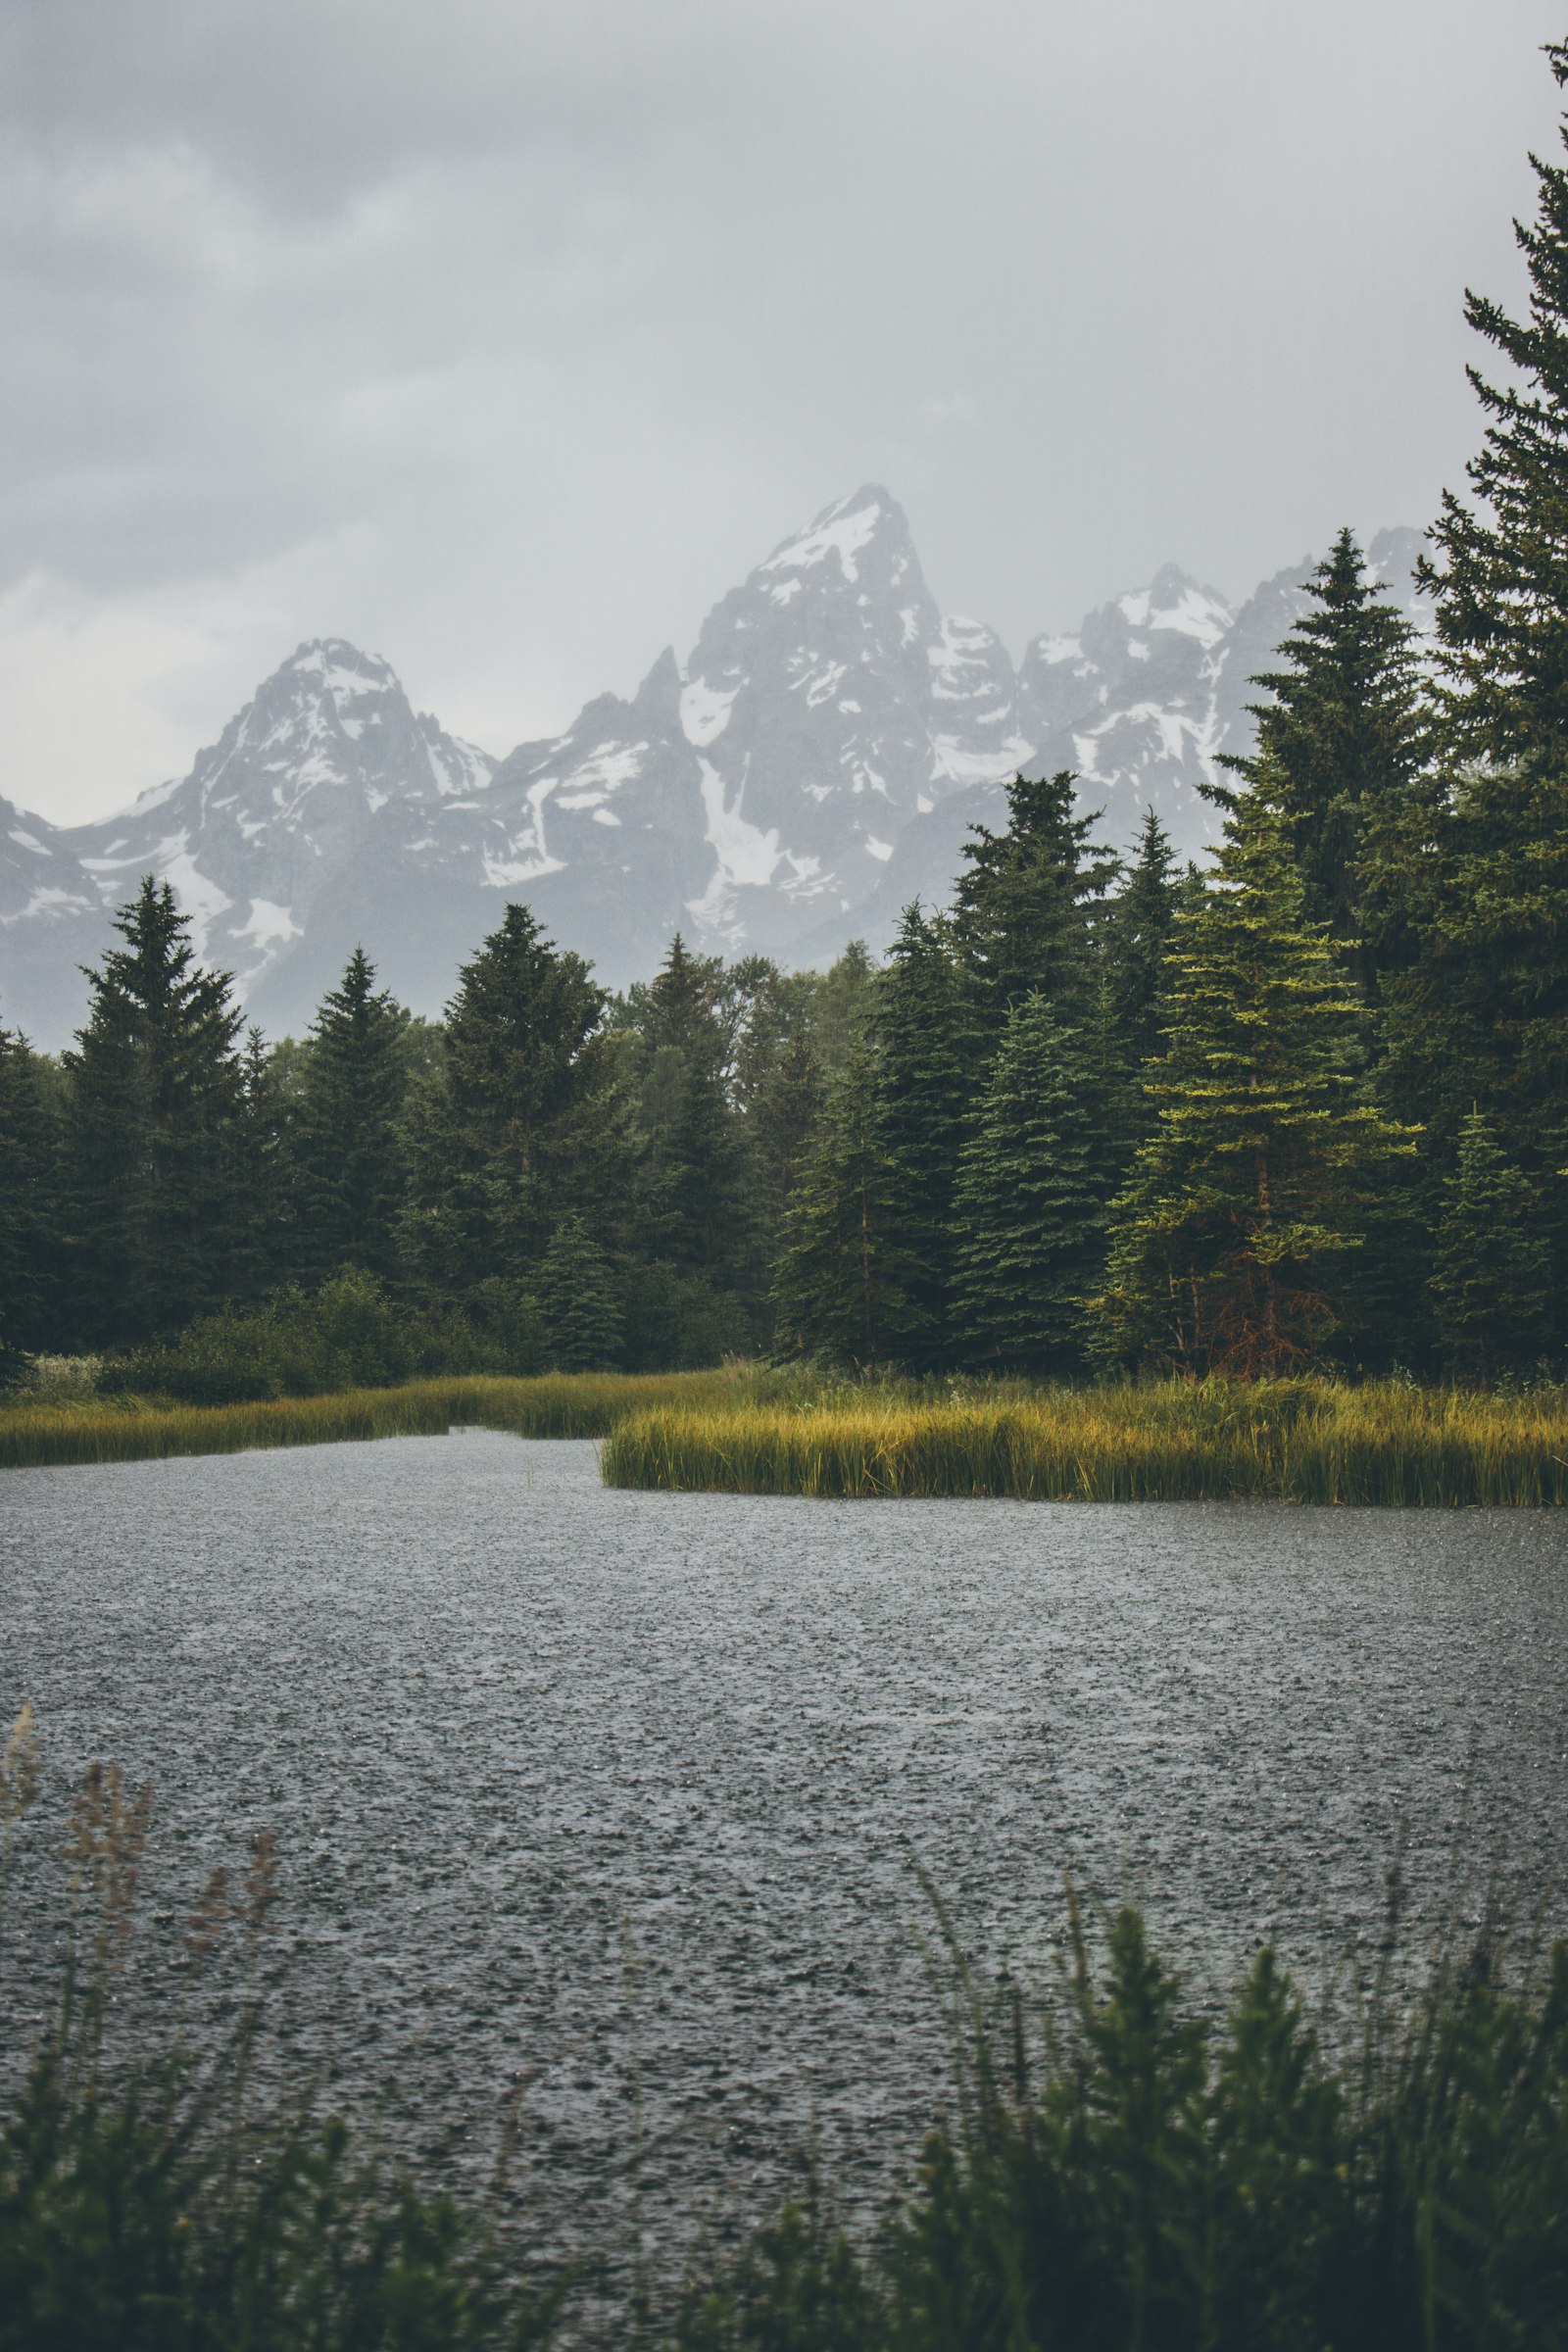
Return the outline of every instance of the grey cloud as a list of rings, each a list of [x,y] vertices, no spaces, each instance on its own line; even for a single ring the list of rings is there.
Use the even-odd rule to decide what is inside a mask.
[[[377,638],[412,682],[427,674],[453,726],[540,732],[542,678],[564,699],[633,684],[662,641],[691,639],[707,603],[799,518],[870,472],[904,495],[942,601],[992,618],[1014,644],[1175,559],[1236,590],[1322,540],[1337,522],[1423,521],[1475,440],[1458,301],[1465,277],[1516,287],[1507,213],[1531,202],[1525,144],[1549,139],[1553,98],[1533,44],[1555,30],[1550,0],[1324,0],[1310,13],[1253,0],[11,0],[0,8],[1,587],[44,573],[113,607],[280,563],[341,603],[297,624]]]

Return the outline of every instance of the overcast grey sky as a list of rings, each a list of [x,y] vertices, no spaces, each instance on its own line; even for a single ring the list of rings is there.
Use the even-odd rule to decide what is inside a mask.
[[[1555,94],[1538,43],[1568,30],[1568,14],[1534,0],[0,0],[0,793],[60,822],[102,813],[188,762],[301,636],[338,632],[391,660],[417,705],[496,752],[564,725],[592,692],[630,689],[666,641],[684,655],[709,605],[817,506],[874,477],[904,500],[937,603],[993,621],[1014,650],[1173,559],[1232,595],[1352,523],[1424,522],[1477,442],[1461,289],[1520,296],[1510,216],[1534,210],[1527,148],[1555,152]]]

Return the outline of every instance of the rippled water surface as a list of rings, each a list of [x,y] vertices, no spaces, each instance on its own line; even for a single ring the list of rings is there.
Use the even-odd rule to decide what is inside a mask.
[[[468,1436],[6,1475],[0,1485],[0,1705],[33,1697],[59,1777],[105,1753],[157,1786],[153,1911],[177,1906],[263,1823],[282,1846],[292,2040],[384,2099],[388,2128],[461,2164],[489,2165],[507,2098],[526,2075],[519,2179],[569,2236],[629,2135],[634,2075],[651,2135],[681,2127],[645,2170],[650,2224],[773,2193],[779,2150],[818,2132],[827,2169],[869,2198],[940,2100],[944,2043],[920,1944],[931,1923],[915,1865],[926,1868],[985,1964],[1044,1969],[1060,1924],[1063,1873],[1112,1893],[1126,1884],[1226,1972],[1271,1925],[1308,1966],[1374,1925],[1402,1821],[1417,1940],[1499,1871],[1526,1906],[1562,1920],[1568,1856],[1568,1523],[1555,1515],[1333,1512],[1251,1505],[1057,1506],[980,1502],[843,1503],[607,1492],[591,1446]]]

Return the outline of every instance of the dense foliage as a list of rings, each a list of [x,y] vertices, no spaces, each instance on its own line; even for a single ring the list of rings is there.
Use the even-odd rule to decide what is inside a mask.
[[[1568,1343],[1568,169],[1538,163],[1539,219],[1519,233],[1532,286],[1525,321],[1471,296],[1468,317],[1511,373],[1501,388],[1475,374],[1487,427],[1466,500],[1446,495],[1426,567],[1437,636],[1418,639],[1342,530],[1259,692],[1255,749],[1211,782],[1225,832],[1213,865],[1181,873],[1152,813],[1125,862],[1099,839],[1067,773],[1014,780],[1002,828],[973,827],[948,911],[910,907],[881,970],[857,947],[823,975],[693,955],[678,937],[659,973],[615,1002],[516,905],[476,950],[439,1025],[411,1019],[357,952],[304,1041],[244,1039],[226,976],[201,970],[172,893],[149,880],[119,917],[76,1049],[56,1064],[0,1029],[0,1378],[16,1377],[30,1350],[112,1350],[128,1380],[217,1401],[421,1371],[694,1367],[759,1349],[861,1368],[1033,1374],[1153,1369],[1267,1375],[1308,1366],[1510,1378],[1560,1365]],[[1559,85],[1568,82],[1568,43],[1547,50]]]

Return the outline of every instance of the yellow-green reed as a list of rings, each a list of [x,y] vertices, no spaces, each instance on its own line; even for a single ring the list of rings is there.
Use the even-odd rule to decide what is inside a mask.
[[[1259,1383],[1210,1381],[968,1396],[934,1401],[892,1393],[787,1405],[731,1397],[643,1409],[618,1422],[603,1447],[603,1475],[617,1486],[825,1496],[978,1496],[1089,1501],[1263,1498],[1302,1502],[1420,1505],[1537,1505],[1568,1502],[1568,1392],[1552,1389],[1518,1395],[1484,1394],[1388,1381],[1356,1386],[1306,1379]]]
[[[700,1406],[735,1390],[732,1373],[655,1375],[554,1375],[529,1379],[483,1376],[428,1379],[398,1387],[211,1407],[134,1398],[22,1399],[0,1406],[0,1468],[95,1462],[444,1433],[453,1425],[486,1427],[533,1437],[603,1437],[628,1409]]]

